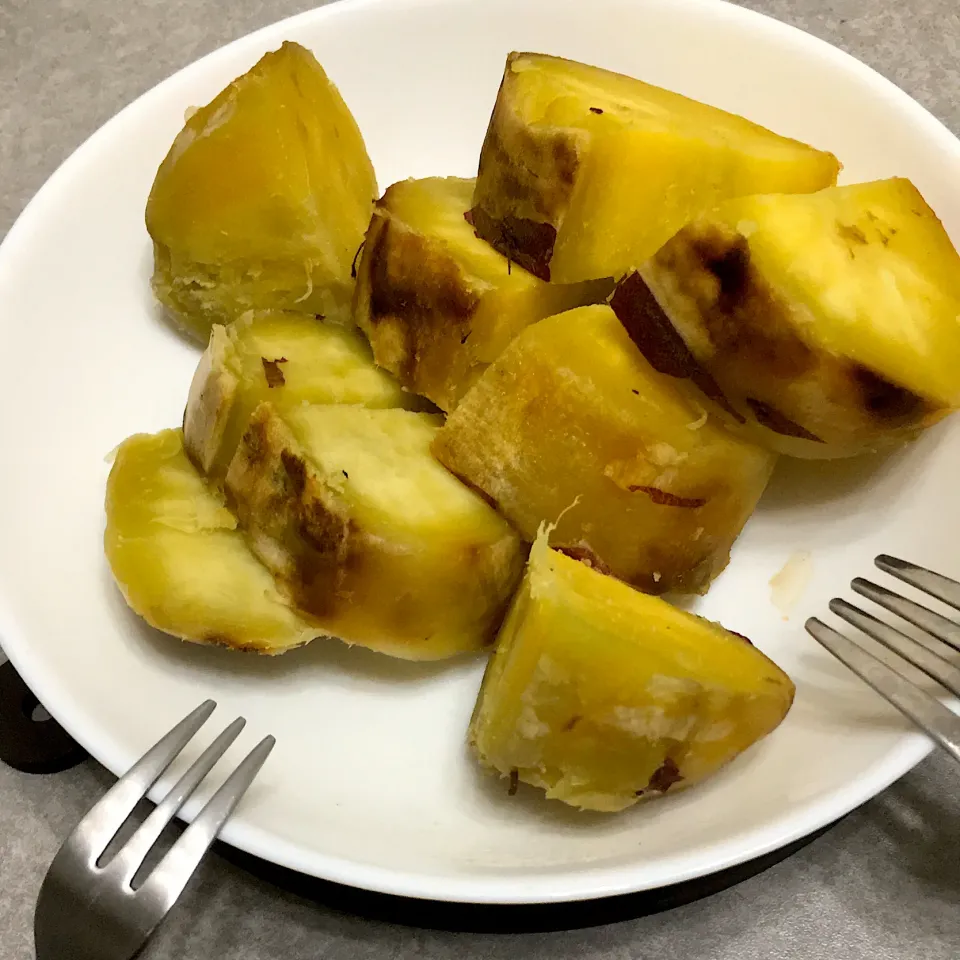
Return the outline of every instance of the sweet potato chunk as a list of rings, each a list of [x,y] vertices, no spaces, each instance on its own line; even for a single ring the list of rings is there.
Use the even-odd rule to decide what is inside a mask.
[[[155,266],[152,285],[156,295],[184,330],[206,343],[212,323],[227,324],[248,309],[279,308],[346,319],[352,295],[351,263],[362,238],[377,191],[373,169],[353,116],[313,55],[299,44],[287,42],[225,88],[211,103],[192,114],[158,170],[146,207],[147,228],[154,243]]]
[[[128,605],[153,627],[186,640],[275,655],[310,641],[322,632],[296,613],[280,593],[269,570],[253,555],[233,515],[210,490],[184,453],[180,430],[167,430],[154,435],[134,435],[119,446],[107,483],[105,550],[113,575]]]
[[[795,686],[779,668],[742,637],[631,588],[549,548],[543,535],[532,548],[526,575],[499,636],[496,652],[489,663],[468,735],[481,762],[501,774],[545,790],[547,796],[584,809],[615,812],[644,799],[688,787],[711,774],[778,726],[791,707]]]
[[[491,507],[447,472],[430,456],[430,444],[437,430],[438,416],[396,409],[373,409],[355,406],[306,406],[288,410],[282,417],[268,404],[263,404],[255,411],[227,475],[227,488],[256,553],[275,574],[296,603],[330,632],[348,641],[406,659],[435,659],[482,648],[492,641],[522,570],[524,554],[519,538]]]
[[[268,399],[278,412],[307,404],[347,403],[375,407],[422,407],[423,400],[403,392],[395,380],[375,365],[368,346],[356,329],[289,312],[250,312],[226,328],[216,324],[193,379],[184,416],[185,448],[196,465],[219,489],[253,409]]]
[[[691,217],[724,199],[754,193],[814,191],[834,184],[840,166],[833,155],[777,135],[742,118],[610,71],[555,57],[529,53],[510,54],[482,151],[472,215],[479,235],[540,278],[566,283],[607,276],[620,277],[651,255]]]
[[[669,377],[655,371],[636,348],[608,305],[582,307],[538,322],[524,330],[482,376],[449,417],[432,447],[439,460],[473,487],[483,492],[530,542],[543,522],[556,523],[551,542],[650,592],[702,591],[727,563],[730,548],[765,487],[775,457],[725,431],[703,406],[683,396]]]
[[[701,374],[711,378],[736,419],[744,421],[749,435],[775,450],[803,457],[839,457],[882,448],[910,438],[960,404],[960,258],[933,212],[908,180],[893,179],[830,189],[808,196],[762,196],[730,201],[686,226],[617,290],[613,305],[642,349],[661,349],[661,330],[672,325]]]
[[[430,399],[443,410],[450,411],[487,366],[522,328],[537,320],[572,307],[605,299],[612,289],[612,280],[570,285],[545,283],[507,259],[477,237],[467,218],[475,181],[455,178],[407,180],[391,186],[377,204],[360,259],[354,307],[356,321],[369,337],[377,363],[398,377],[405,387]]]

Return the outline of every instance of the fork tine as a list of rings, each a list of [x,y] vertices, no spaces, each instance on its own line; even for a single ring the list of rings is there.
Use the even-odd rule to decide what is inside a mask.
[[[143,861],[166,827],[240,733],[245,725],[245,718],[237,718],[213,742],[182,776],[173,788],[155,808],[110,863],[109,869],[117,874],[121,883],[130,886]]]
[[[935,698],[909,681],[892,668],[858,646],[848,638],[816,618],[810,618],[805,625],[808,632],[823,646],[869,685],[926,732],[960,763],[960,719]]]
[[[944,602],[955,609],[960,610],[960,583],[935,572],[888,555],[880,555],[875,558],[875,565],[882,570]]]
[[[855,578],[851,585],[854,591],[925,631],[960,652],[960,625],[949,619],[884,587],[862,578]]]
[[[276,742],[274,737],[268,735],[252,750],[220,787],[140,887],[138,893],[149,897],[162,906],[163,911],[168,910],[178,898],[220,830],[252,783]]]
[[[934,651],[845,600],[834,599],[829,602],[829,609],[846,621],[897,654],[960,698],[960,669],[947,661]]]
[[[94,866],[111,840],[149,790],[211,715],[216,706],[215,700],[207,700],[189,714],[155,744],[95,805],[67,840],[76,836],[91,857],[90,866]]]

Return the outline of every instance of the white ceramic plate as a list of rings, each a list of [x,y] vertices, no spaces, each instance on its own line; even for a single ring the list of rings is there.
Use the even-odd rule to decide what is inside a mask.
[[[207,696],[218,699],[220,723],[242,712],[250,721],[230,760],[267,732],[277,735],[278,747],[224,837],[230,844],[304,873],[378,891],[448,900],[500,903],[559,901],[653,888],[715,871],[787,844],[853,809],[909,769],[928,749],[894,712],[835,665],[803,632],[802,623],[883,550],[959,574],[956,478],[960,472],[960,417],[927,434],[913,448],[884,462],[785,463],[738,545],[731,565],[697,609],[750,636],[794,676],[799,694],[789,718],[776,733],[701,788],[614,817],[580,814],[525,790],[509,799],[504,784],[479,775],[464,748],[464,733],[482,670],[478,661],[412,666],[325,641],[273,661],[181,644],[146,628],[123,606],[101,551],[106,454],[127,435],[177,424],[198,353],[161,322],[147,286],[152,261],[142,213],[153,175],[190,106],[202,103],[287,37],[313,49],[357,115],[383,187],[407,175],[472,174],[507,51],[528,49],[564,55],[622,71],[702,99],[834,152],[846,163],[845,180],[909,175],[960,241],[960,145],[945,128],[885,79],[820,41],[746,10],[708,0],[356,0],[302,15],[233,43],[169,79],[114,118],[69,159],[34,199],[0,248],[0,411],[0,636],[13,663],[51,712],[102,764],[119,773],[173,722]],[[812,554],[812,579],[788,621],[771,602],[768,580],[797,549]]]

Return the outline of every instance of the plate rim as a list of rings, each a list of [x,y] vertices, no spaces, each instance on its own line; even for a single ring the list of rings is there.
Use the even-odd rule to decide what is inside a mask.
[[[645,876],[642,859],[625,866],[564,869],[557,876],[456,878],[421,872],[405,872],[312,851],[305,855],[301,846],[234,816],[218,838],[241,851],[302,874],[374,892],[441,902],[490,905],[550,904],[586,900],[645,891],[704,877],[775,851],[841,819],[901,778],[933,750],[933,744],[918,732],[907,731],[883,760],[840,790],[801,805],[763,831],[751,835],[749,843],[735,839],[712,845],[709,859],[695,853],[660,860],[674,865],[668,877]],[[260,27],[215,49],[179,69],[136,97],[83,140],[58,166],[20,212],[0,244],[0,287],[4,280],[5,265],[37,219],[41,219],[51,197],[98,141],[127,115],[164,96],[169,87],[207,69],[213,60],[278,42],[282,32],[334,17],[357,15],[389,3],[395,8],[399,0],[339,0]],[[891,99],[960,160],[960,139],[919,102],[873,68],[825,40],[766,14],[725,0],[635,0],[638,6],[674,8],[682,2],[693,15],[703,9],[806,46],[812,55],[824,56],[874,86],[879,98]],[[89,735],[78,699],[65,691],[57,693],[58,681],[45,679],[40,663],[32,657],[25,631],[20,631],[4,599],[4,586],[0,582],[0,635],[6,656],[58,723],[96,760],[118,777],[127,766],[116,745],[97,741]],[[474,5],[479,0],[401,0],[406,7],[429,5],[450,7]],[[159,784],[148,793],[155,803],[166,790]],[[189,808],[179,818],[189,822],[195,812]],[[554,0],[574,7],[579,0]],[[568,879],[575,870],[576,883]]]

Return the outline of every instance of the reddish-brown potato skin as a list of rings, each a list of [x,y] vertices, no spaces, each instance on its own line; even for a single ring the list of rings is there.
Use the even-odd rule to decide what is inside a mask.
[[[657,352],[649,342],[651,330],[669,329],[682,344],[689,362],[670,374],[697,386],[724,410],[734,427],[742,423],[752,436],[779,452],[810,458],[834,457],[884,447],[897,440],[908,439],[946,414],[946,408],[897,384],[859,362],[819,347],[798,334],[796,305],[769,282],[752,263],[748,240],[734,229],[704,220],[687,225],[635,274],[623,279],[611,302],[631,336],[648,358]]]
[[[692,216],[730,197],[756,193],[815,191],[834,184],[840,165],[833,155],[788,139],[741,118],[638,80],[574,61],[533,53],[510,53],[481,151],[471,217],[480,237],[540,279],[568,284],[604,276],[620,278],[648,257]]]
[[[530,128],[515,111],[512,96],[512,65],[520,54],[510,54],[480,155],[477,192],[471,215],[478,233],[503,254],[541,279],[551,281],[550,266],[558,231],[571,201],[579,168],[582,137],[567,129],[548,131]]]

